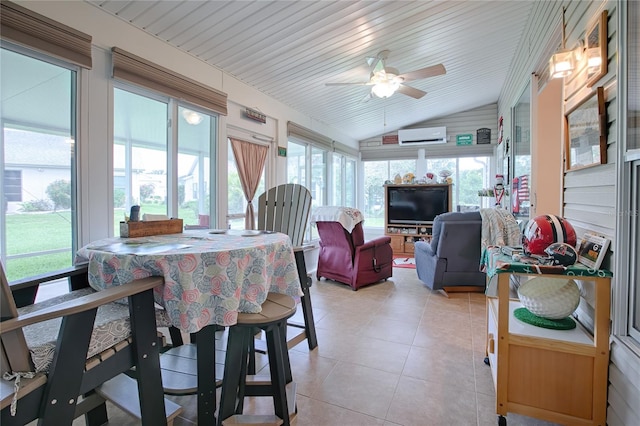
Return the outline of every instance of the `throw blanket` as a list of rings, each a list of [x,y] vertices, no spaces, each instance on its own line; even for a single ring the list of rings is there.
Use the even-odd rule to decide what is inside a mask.
[[[315,224],[317,222],[340,222],[347,232],[351,233],[354,227],[360,222],[364,220],[362,213],[358,209],[346,207],[332,206],[319,206],[312,212],[310,220],[311,224]]]
[[[481,245],[482,251],[491,246],[517,246],[521,245],[521,232],[515,217],[507,210],[500,208],[485,208],[479,210],[482,218]]]

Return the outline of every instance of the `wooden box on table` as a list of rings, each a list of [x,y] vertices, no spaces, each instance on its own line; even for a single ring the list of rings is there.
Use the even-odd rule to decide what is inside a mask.
[[[183,232],[183,219],[171,219],[167,220],[128,222],[120,222],[120,237],[142,237],[146,236],[170,234],[181,233]]]

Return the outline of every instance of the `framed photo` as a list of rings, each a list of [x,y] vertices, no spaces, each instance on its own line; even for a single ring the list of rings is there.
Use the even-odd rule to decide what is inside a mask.
[[[565,169],[569,171],[607,163],[607,123],[606,108],[604,96],[604,88],[600,86],[589,96],[571,110],[565,115],[565,154],[566,158]]]
[[[604,10],[595,22],[588,27],[585,37],[585,50],[587,57],[587,87],[591,87],[603,76],[607,73],[607,65],[608,61],[607,50],[608,33],[607,26],[607,10]]]
[[[604,237],[591,232],[586,232],[581,239],[578,249],[578,262],[592,269],[599,269],[610,244],[610,240]]]

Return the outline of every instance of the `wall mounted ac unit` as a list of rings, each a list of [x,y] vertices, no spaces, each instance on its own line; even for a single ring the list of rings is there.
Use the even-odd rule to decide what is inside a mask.
[[[433,128],[402,129],[398,130],[399,145],[415,145],[438,144],[446,143],[446,127],[435,127]]]

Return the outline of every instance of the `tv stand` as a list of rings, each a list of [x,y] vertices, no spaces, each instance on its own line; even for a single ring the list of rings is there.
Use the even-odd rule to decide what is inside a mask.
[[[391,246],[394,255],[405,255],[412,258],[414,254],[414,243],[417,241],[430,241],[432,232],[432,223],[424,223],[420,224],[408,223],[390,223],[388,215],[389,207],[388,209],[389,198],[388,193],[390,188],[417,188],[417,190],[438,187],[447,187],[449,192],[448,197],[449,203],[447,211],[451,211],[452,199],[451,188],[451,184],[422,184],[418,185],[404,184],[398,185],[385,185],[385,234],[391,238]]]

